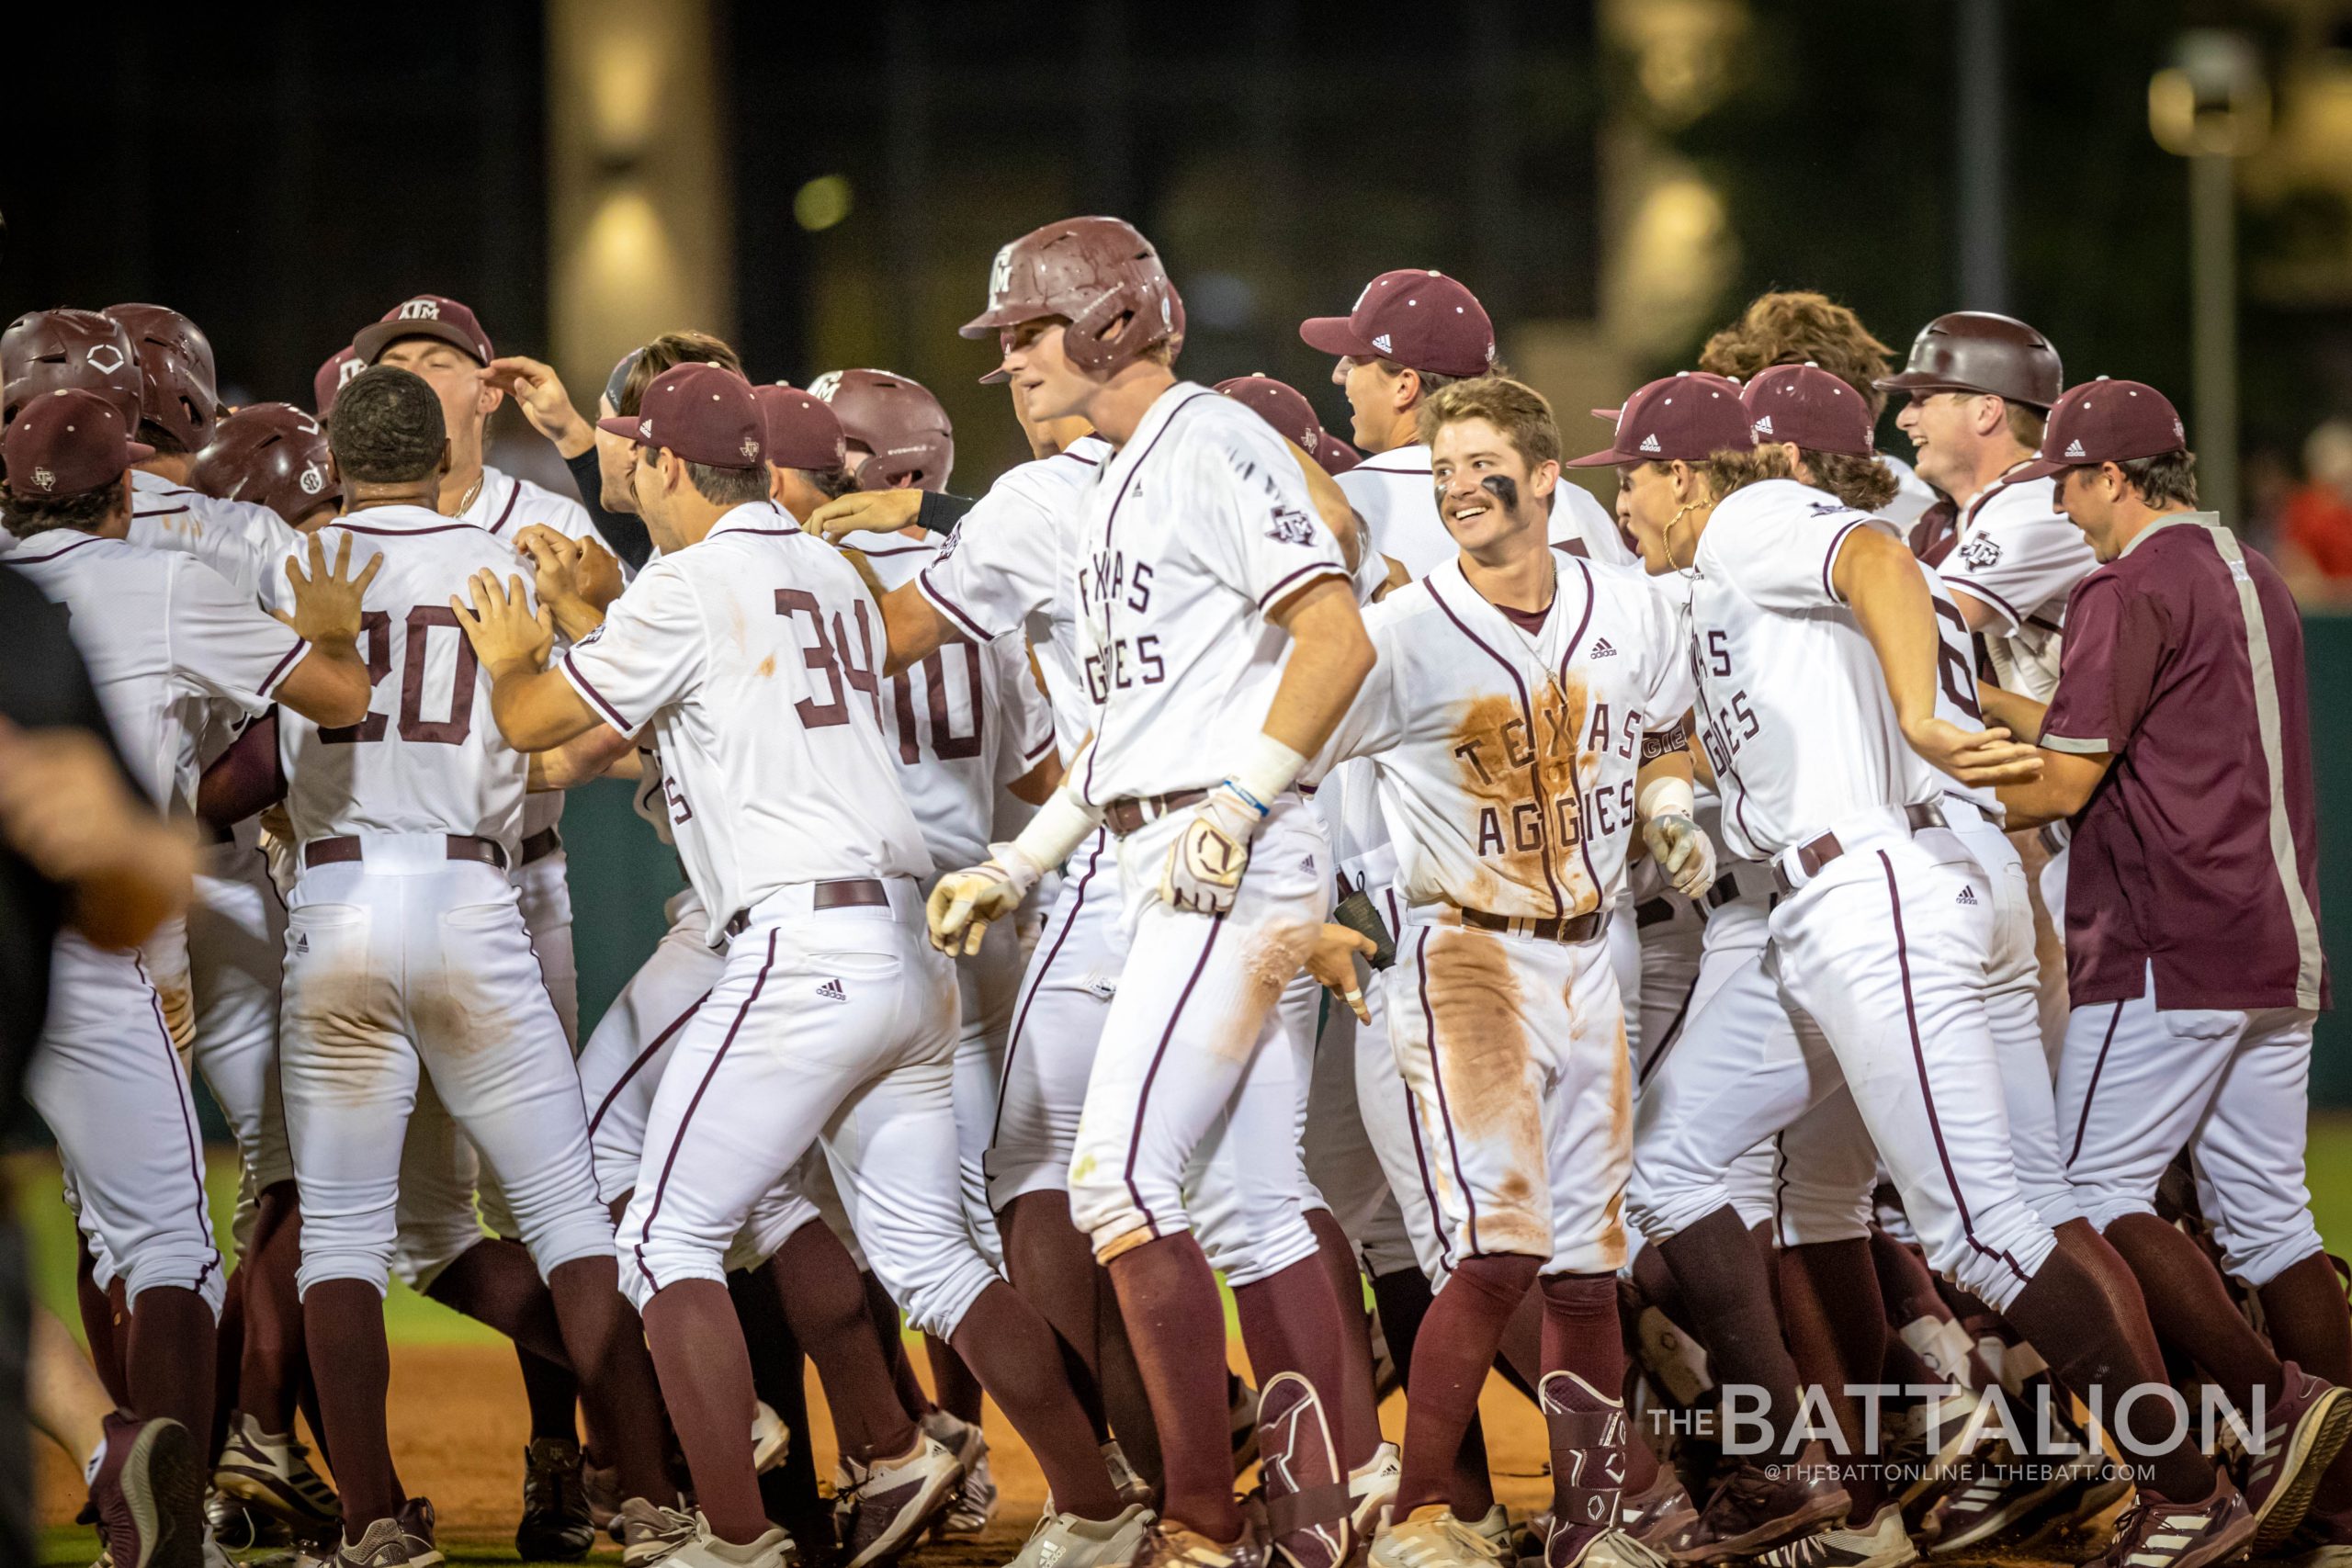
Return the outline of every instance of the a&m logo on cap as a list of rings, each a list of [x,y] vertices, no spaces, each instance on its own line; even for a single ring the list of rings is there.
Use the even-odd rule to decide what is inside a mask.
[[[991,263],[989,288],[992,303],[1002,303],[1009,291],[1012,244],[1009,243],[999,249]]]
[[[760,455],[760,446],[756,439],[747,435],[741,444],[741,455],[747,459],[756,459]]]
[[[55,481],[55,476],[52,471],[44,467],[34,468],[31,477],[35,484],[45,491],[53,489]]]
[[[438,320],[440,313],[438,303],[433,299],[421,298],[409,300],[402,305],[398,311],[398,320]]]

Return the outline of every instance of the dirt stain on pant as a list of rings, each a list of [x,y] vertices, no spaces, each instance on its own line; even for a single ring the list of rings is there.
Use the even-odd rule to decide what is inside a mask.
[[[1502,937],[1471,931],[1446,930],[1430,935],[1423,986],[1434,1028],[1430,1043],[1441,1104],[1474,1183],[1492,1190],[1473,1190],[1475,1245],[1481,1250],[1550,1257],[1552,1243],[1541,1105],[1530,1077],[1530,1044],[1519,982]]]

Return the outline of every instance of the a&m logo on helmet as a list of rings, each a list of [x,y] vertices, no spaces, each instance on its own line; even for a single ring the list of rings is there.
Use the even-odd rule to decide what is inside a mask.
[[[324,490],[325,479],[324,474],[316,463],[307,464],[299,479],[298,483],[305,495],[317,495]]]
[[[127,362],[126,356],[112,344],[99,344],[89,348],[85,355],[86,363],[100,374],[110,376],[120,370]]]
[[[822,374],[810,383],[808,389],[810,395],[829,403],[834,400],[841,383],[841,372],[835,371]]]
[[[437,320],[440,314],[438,303],[433,299],[421,298],[409,300],[401,306],[398,312],[398,320]]]
[[[989,286],[989,296],[992,304],[1001,304],[1009,291],[1012,243],[1008,243],[998,250],[991,263]]]

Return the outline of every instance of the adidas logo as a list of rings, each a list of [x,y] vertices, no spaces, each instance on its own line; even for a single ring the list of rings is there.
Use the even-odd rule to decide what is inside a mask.
[[[307,954],[310,951],[310,945],[307,939],[307,933],[297,933],[292,950],[299,954]]]
[[[1979,902],[1973,892],[1973,887],[1963,886],[1957,897],[1956,905],[1973,907]]]
[[[1757,434],[1770,436],[1773,433],[1773,427],[1768,412],[1754,422],[1753,428]]]
[[[2086,454],[2078,437],[2069,443],[2064,452],[2064,456],[2070,457],[2085,457]]]
[[[1052,1568],[1065,1553],[1065,1550],[1059,1543],[1049,1540],[1041,1545],[1038,1553],[1038,1562],[1041,1568]]]
[[[1604,637],[1597,640],[1592,646],[1589,654],[1590,658],[1615,657],[1616,651],[1611,644]]]
[[[1645,436],[1638,449],[1647,453],[1657,453],[1662,450],[1661,446],[1654,433]]]
[[[837,978],[830,978],[817,987],[816,994],[822,998],[839,1001],[846,1000],[845,991]]]
[[[1392,351],[1390,335],[1385,333],[1375,335],[1372,340],[1374,347],[1385,355]]]

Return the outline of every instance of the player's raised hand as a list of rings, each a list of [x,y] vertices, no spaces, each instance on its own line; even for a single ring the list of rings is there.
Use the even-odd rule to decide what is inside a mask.
[[[1676,810],[1647,818],[1642,823],[1645,845],[1674,887],[1687,897],[1697,897],[1714,882],[1716,874],[1716,853],[1710,837],[1688,816]]]
[[[803,529],[836,543],[844,536],[856,531],[891,532],[914,523],[920,510],[922,491],[907,488],[849,492],[823,504],[803,523]]]
[[[373,554],[356,579],[349,574],[352,536],[347,531],[340,536],[336,557],[331,571],[325,560],[322,539],[316,532],[307,538],[308,573],[303,572],[299,556],[287,557],[284,569],[293,597],[292,612],[271,612],[306,640],[333,650],[355,647],[360,630],[363,595],[383,564],[380,552]]]
[[[1345,1002],[1361,1022],[1371,1022],[1355,961],[1359,954],[1369,962],[1379,950],[1371,938],[1347,926],[1329,922],[1322,926],[1305,961],[1305,968],[1317,982]]]
[[[460,628],[465,632],[481,666],[496,676],[516,669],[534,671],[543,668],[554,641],[553,614],[544,605],[534,607],[520,576],[510,577],[503,588],[493,571],[483,568],[468,582],[471,604],[453,595],[449,602]]]
[[[2013,740],[2010,730],[1997,727],[1979,731],[1968,730],[1941,718],[1931,718],[1905,727],[1905,737],[1915,750],[1939,769],[1962,783],[1973,785],[1996,785],[2029,783],[2041,775],[2043,765],[2037,747]]]
[[[968,956],[978,952],[989,924],[1014,912],[1043,873],[1015,843],[991,844],[991,858],[978,865],[942,875],[925,902],[929,934],[935,948],[953,956]]]
[[[496,357],[479,373],[485,383],[507,392],[536,430],[551,441],[567,458],[584,453],[594,442],[594,427],[580,414],[554,369],[544,362],[520,355]]]

